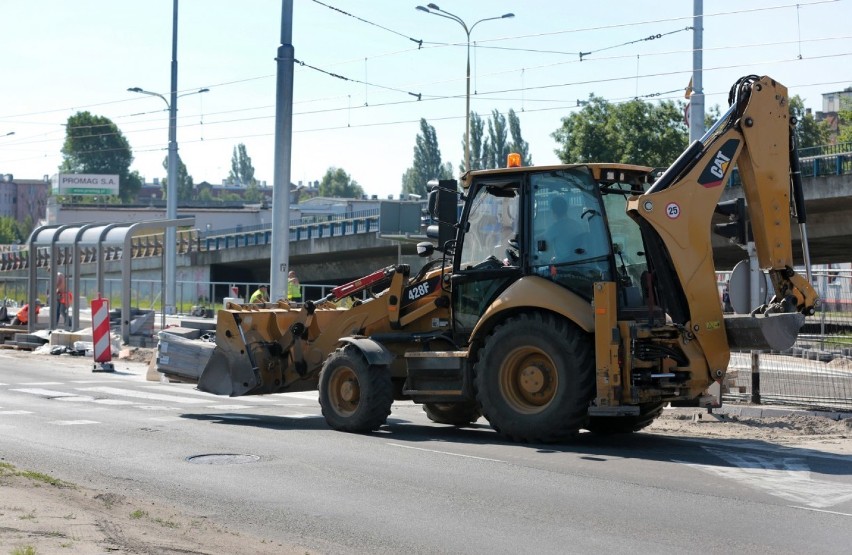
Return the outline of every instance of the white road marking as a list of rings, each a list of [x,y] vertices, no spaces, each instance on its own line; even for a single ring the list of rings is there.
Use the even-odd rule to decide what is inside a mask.
[[[138,398],[150,400],[155,400],[185,404],[200,404],[207,403],[207,400],[197,399],[184,397],[180,397],[172,395],[166,395],[109,387],[93,387],[89,388],[76,388],[80,391],[90,391],[126,397]]]
[[[286,418],[299,419],[318,418],[322,418],[322,416],[317,414],[295,413],[286,414],[280,416]]]
[[[506,464],[506,461],[495,459],[461,454],[437,450],[416,447],[393,443],[387,443],[387,445],[397,447],[408,449],[428,452],[459,457]]]
[[[16,388],[9,391],[14,391],[47,397],[51,398],[68,397],[74,397],[78,395],[76,394],[39,388]]]
[[[852,500],[852,486],[844,483],[813,478],[809,468],[802,457],[768,456],[739,451],[738,452],[703,446],[706,451],[734,466],[730,467],[688,463],[684,461],[676,461],[712,474],[734,480],[765,491],[772,495],[813,508],[825,508]]]
[[[245,405],[210,405],[203,408],[211,409],[224,410],[238,410],[258,408],[253,406]]]
[[[310,392],[302,392],[286,393],[276,394],[282,396],[316,401],[318,398],[318,391],[312,391]]]
[[[146,385],[145,388],[163,391],[178,392],[182,394],[189,394],[206,397],[208,401],[225,398],[230,398],[198,390],[185,387],[176,387],[172,385]],[[251,396],[243,396],[239,399],[243,402],[248,402],[269,403],[275,400],[269,397]]]
[[[50,424],[59,425],[81,425],[97,424],[101,423],[97,421],[85,420],[60,420],[58,421],[49,422]]]
[[[0,415],[19,415],[32,414],[32,412],[31,411],[21,410],[8,410],[4,411],[0,411]]]
[[[62,385],[62,382],[24,382],[17,385],[37,386],[52,385]]]
[[[791,505],[790,508],[805,510],[815,512],[825,513],[837,515],[844,516],[852,517],[852,514],[835,511],[832,511],[807,507],[797,506]]]

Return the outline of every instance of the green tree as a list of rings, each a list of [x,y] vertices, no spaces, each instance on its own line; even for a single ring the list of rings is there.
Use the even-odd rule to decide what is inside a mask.
[[[431,179],[452,179],[451,163],[443,164],[434,127],[428,124],[426,120],[421,117],[420,124],[420,133],[416,136],[414,152],[413,166],[407,169],[402,178],[402,194],[416,194],[425,198],[427,193],[426,186]]]
[[[480,116],[474,112],[470,112],[470,162],[472,170],[486,169],[485,160],[488,141],[484,134],[484,122]],[[459,166],[460,173],[464,173],[467,169],[464,164],[464,159]],[[463,135],[462,140],[462,150],[464,153],[465,143],[465,139]]]
[[[320,196],[340,198],[360,198],[363,194],[363,188],[354,180],[341,168],[330,167],[321,180],[318,191]]]
[[[591,95],[589,100],[581,110],[562,119],[562,126],[551,135],[562,146],[555,152],[563,163],[605,162],[626,163],[659,167],[669,166],[687,146],[688,132],[683,116],[683,102],[665,101],[655,104],[638,99],[620,104],[611,104],[602,98]]]
[[[129,143],[115,124],[107,118],[94,115],[87,111],[76,113],[68,118],[66,128],[66,136],[61,152],[64,158],[59,168],[62,173],[117,174],[119,178],[119,195],[124,203],[129,202],[135,198],[142,184],[138,174],[131,174],[129,170],[133,157]]]
[[[522,137],[520,125],[520,120],[512,108],[508,111],[509,130],[512,141],[510,145],[510,152],[514,152],[521,155],[521,164],[524,166],[532,166],[532,160],[529,151],[529,144]]]
[[[252,180],[247,187],[243,198],[246,202],[251,203],[257,203],[262,201],[264,197],[258,185],[255,180]]]
[[[21,232],[21,230],[16,219],[12,217],[0,217],[0,244],[12,244],[18,242],[23,242],[24,238]]]
[[[194,198],[195,191],[194,182],[192,176],[188,174],[187,168],[178,154],[177,170],[177,195],[179,201],[188,201]],[[163,194],[164,198],[167,198],[168,190],[168,178],[161,179]],[[163,166],[168,172],[168,155],[163,162]]]
[[[826,121],[817,122],[812,114],[808,112],[805,108],[803,99],[798,95],[791,97],[789,102],[790,115],[796,119],[795,129],[797,141],[799,148],[804,148],[828,144],[830,141],[830,129]]]
[[[840,98],[840,104],[838,112],[838,129],[836,138],[836,142],[848,142],[852,141],[852,104],[848,97],[842,96]],[[843,92],[849,93],[852,92],[852,87],[846,87]]]
[[[487,125],[488,129],[488,140],[486,158],[486,168],[498,168],[503,166],[509,152],[508,133],[508,129],[506,119],[496,108],[492,113]]]
[[[486,123],[478,114],[471,112],[470,158],[471,169],[475,170],[505,167],[507,155],[511,152],[521,153],[522,165],[531,165],[532,161],[529,152],[529,145],[522,137],[519,118],[512,108],[508,112],[508,120],[495,108],[487,121],[488,134],[484,134]],[[458,165],[461,173],[465,171],[464,160]],[[464,135],[461,142],[464,150]]]
[[[248,155],[244,144],[241,143],[234,147],[231,162],[231,168],[228,179],[231,185],[247,186],[256,182],[254,177],[255,171],[251,159]]]

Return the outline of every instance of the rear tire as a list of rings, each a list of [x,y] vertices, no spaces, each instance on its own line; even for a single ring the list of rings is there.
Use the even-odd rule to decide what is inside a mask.
[[[533,313],[514,316],[499,326],[487,337],[479,358],[474,367],[476,396],[485,417],[497,432],[515,441],[536,442],[557,442],[569,439],[585,425],[590,400],[594,397],[595,380],[593,343],[590,336],[568,321],[550,314]]]
[[[460,402],[456,403],[423,403],[423,409],[429,419],[434,422],[440,424],[446,424],[461,427],[466,426],[477,421],[480,418],[481,414],[476,403],[468,402]]]
[[[334,351],[325,362],[319,380],[319,399],[323,415],[327,423],[335,430],[358,433],[366,433],[377,429],[385,423],[390,412],[393,401],[393,385],[388,365],[369,365],[361,352],[354,346],[348,345]]]
[[[603,435],[624,434],[636,432],[650,425],[659,415],[663,411],[664,403],[649,403],[640,405],[640,414],[635,416],[604,417],[598,416],[594,416],[590,417],[586,427],[590,432]]]

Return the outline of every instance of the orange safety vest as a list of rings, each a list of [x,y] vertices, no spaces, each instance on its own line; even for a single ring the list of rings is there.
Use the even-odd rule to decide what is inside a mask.
[[[72,300],[72,294],[69,292],[61,293],[63,292],[57,292],[57,303],[65,305],[70,305]]]
[[[25,304],[18,312],[16,316],[21,323],[24,324],[28,323],[28,319],[29,305]],[[36,315],[40,314],[40,307],[36,304]]]

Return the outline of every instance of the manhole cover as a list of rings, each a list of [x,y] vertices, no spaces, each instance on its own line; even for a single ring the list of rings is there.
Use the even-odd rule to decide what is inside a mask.
[[[187,457],[186,460],[191,463],[200,464],[218,465],[251,463],[260,460],[259,456],[247,454],[204,454]]]

